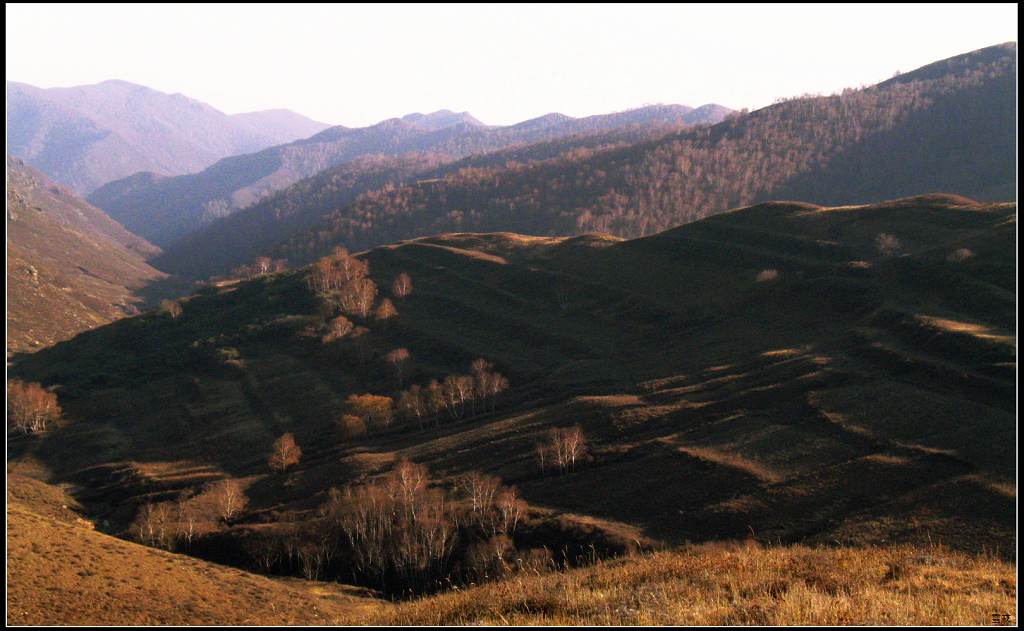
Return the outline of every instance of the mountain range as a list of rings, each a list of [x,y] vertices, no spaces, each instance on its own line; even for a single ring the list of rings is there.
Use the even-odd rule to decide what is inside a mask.
[[[7,81],[7,130],[8,152],[28,161],[57,181],[83,195],[106,183],[144,170],[163,175],[176,175],[200,170],[227,156],[255,151],[265,147],[314,134],[329,126],[286,110],[227,115],[208,105],[180,94],[168,94],[126,81],[112,80],[92,85],[43,89],[19,82]]]
[[[380,161],[367,165],[351,163],[323,171],[229,217],[214,222],[168,245],[154,264],[167,272],[197,278],[226,273],[260,254],[289,260],[293,265],[304,265],[339,244],[354,250],[437,232],[506,230],[537,235],[556,235],[600,231],[626,237],[641,236],[744,204],[774,199],[797,199],[826,204],[857,203],[939,191],[957,191],[982,200],[1014,199],[1016,180],[1016,46],[1012,44],[987,48],[940,62],[871,87],[829,96],[792,99],[712,125],[661,134],[645,139],[597,136],[486,154],[444,164]],[[147,207],[136,197],[132,209]]]
[[[332,127],[311,137],[249,154],[226,158],[198,173],[169,178],[146,172],[106,184],[87,197],[127,227],[162,247],[220,217],[229,215],[256,202],[271,193],[328,168],[367,156],[399,156],[409,154],[428,154],[438,161],[447,161],[517,145],[615,129],[633,128],[639,134],[722,120],[731,110],[717,105],[695,109],[684,106],[653,106],[619,113],[576,119],[555,113],[506,127],[487,127],[465,112],[458,114],[447,110],[390,119],[366,128]]]

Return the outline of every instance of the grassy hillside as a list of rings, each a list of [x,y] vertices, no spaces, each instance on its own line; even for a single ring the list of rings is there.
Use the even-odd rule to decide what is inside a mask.
[[[387,604],[364,596],[362,591],[335,584],[276,580],[127,542],[93,530],[92,524],[74,515],[66,506],[75,503],[58,489],[28,478],[14,476],[7,479],[7,623],[17,625],[144,625],[335,624],[344,619],[383,609]]]
[[[8,352],[33,351],[118,318],[138,312],[136,291],[145,285],[166,275],[149,266],[144,259],[159,250],[64,188],[57,185],[19,159],[7,157],[7,220],[7,348]]]
[[[997,559],[972,557],[937,548],[896,547],[856,549],[817,549],[800,546],[763,548],[755,544],[731,546],[698,546],[681,551],[607,562],[561,574],[527,575],[461,591],[423,599],[346,620],[351,624],[416,625],[858,625],[989,625],[991,612],[1014,612],[1016,597],[1015,568]]]
[[[403,300],[393,299],[400,315],[389,323],[352,317],[370,332],[359,341],[323,342],[323,326],[336,312],[308,289],[302,270],[209,286],[183,302],[180,317],[154,312],[116,322],[28,357],[11,374],[56,387],[67,418],[48,433],[9,439],[9,459],[41,462],[109,532],[125,534],[142,504],[191,495],[198,507],[210,504],[210,483],[231,477],[243,488],[249,504],[237,518],[207,522],[190,553],[247,568],[259,567],[251,543],[320,527],[331,489],[378,477],[404,458],[427,467],[431,488],[452,492],[457,477],[475,470],[499,476],[530,504],[511,543],[523,554],[545,547],[566,563],[694,542],[753,538],[766,544],[933,545],[1008,558],[1015,548],[1015,204],[981,204],[953,195],[934,195],[863,206],[828,207],[781,202],[743,208],[642,239],[625,241],[604,235],[549,238],[510,234],[450,234],[382,246],[361,254],[385,295],[398,272],[411,274],[415,290]],[[466,371],[472,358],[485,357],[510,379],[511,387],[493,411],[421,428],[409,421],[363,436],[344,435],[337,422],[351,394],[398,396],[399,387],[384,356],[401,346],[414,358],[403,387]],[[551,428],[581,427],[590,443],[590,456],[565,475],[544,474],[535,460],[535,448]],[[286,473],[271,473],[266,464],[274,439],[291,431],[304,452],[301,462]],[[320,575],[353,582],[346,555],[339,552]],[[297,566],[278,564],[272,571],[297,575]]]

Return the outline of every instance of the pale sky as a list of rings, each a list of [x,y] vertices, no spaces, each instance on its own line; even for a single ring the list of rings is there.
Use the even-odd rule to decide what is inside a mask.
[[[467,110],[487,124],[509,124],[554,111],[576,116],[617,111],[650,103],[721,104],[738,109],[764,107],[779,97],[838,91],[845,87],[874,83],[939,59],[1017,38],[1017,4],[957,5],[451,5],[50,5],[6,4],[7,79],[44,87],[80,85],[116,78],[195,98],[228,113],[285,107],[326,123],[361,126],[415,111]]]

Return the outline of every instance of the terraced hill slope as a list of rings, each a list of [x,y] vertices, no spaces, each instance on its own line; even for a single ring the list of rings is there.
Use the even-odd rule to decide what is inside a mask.
[[[370,331],[361,341],[323,342],[319,330],[335,311],[309,291],[302,270],[210,286],[183,302],[179,318],[153,312],[114,323],[28,357],[11,374],[56,387],[67,419],[48,434],[10,439],[10,459],[36,459],[113,533],[124,533],[143,502],[169,500],[223,478],[237,479],[250,503],[241,516],[210,527],[191,552],[227,563],[255,567],[246,541],[314,523],[330,489],[383,474],[403,457],[427,466],[432,486],[450,489],[458,476],[478,469],[516,485],[529,505],[514,544],[602,556],[665,545],[749,538],[774,544],[945,545],[955,550],[1010,556],[1015,548],[1015,204],[981,204],[953,195],[933,195],[862,206],[824,207],[788,201],[743,208],[645,238],[626,241],[607,236],[529,237],[507,233],[442,235],[378,247],[361,254],[384,292],[401,270],[412,276],[414,288],[390,323],[352,318]],[[471,359],[485,356],[513,385],[494,411],[421,428],[407,421],[367,436],[345,436],[336,424],[350,394],[398,395],[385,352],[406,347],[414,359],[404,385],[465,371]],[[589,440],[591,457],[567,475],[545,475],[537,465],[534,447],[552,427],[580,426]],[[304,452],[301,463],[283,475],[266,468],[271,443],[291,431]],[[337,577],[350,576],[343,560],[335,560]]]

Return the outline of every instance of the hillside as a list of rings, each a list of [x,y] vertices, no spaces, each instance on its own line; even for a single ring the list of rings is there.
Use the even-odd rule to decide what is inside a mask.
[[[284,110],[229,116],[205,104],[180,94],[168,94],[128,82],[112,80],[93,85],[44,89],[11,81],[7,82],[7,128],[8,152],[32,163],[49,176],[80,194],[86,194],[106,183],[143,170],[167,176],[198,171],[227,156],[256,151],[268,146],[310,135],[327,126]]]
[[[148,265],[145,259],[160,251],[143,239],[129,232],[98,209],[87,204],[67,189],[54,183],[23,161],[9,156],[7,160],[7,352],[33,351],[71,337],[80,332],[138,312],[136,290],[165,275]]]
[[[812,549],[800,546],[767,548],[749,544],[734,546],[700,546],[677,552],[599,563],[596,567],[569,571],[565,574],[521,575],[492,584],[423,599],[347,618],[349,624],[444,626],[448,625],[571,625],[720,626],[743,625],[780,626],[814,625],[831,626],[868,625],[990,625],[992,612],[1013,612],[1016,600],[1015,567],[991,558],[974,558],[935,548]]]
[[[257,257],[272,251],[293,236],[317,228],[326,217],[356,200],[361,194],[378,189],[437,180],[466,168],[490,168],[494,166],[543,160],[570,153],[578,154],[631,144],[646,136],[658,134],[655,128],[624,127],[612,131],[589,133],[472,156],[453,162],[433,154],[414,154],[395,157],[372,157],[360,158],[320,172],[241,210],[219,219],[177,240],[151,261],[154,266],[185,278],[199,279],[228,274],[239,266],[249,264]]]
[[[9,462],[40,461],[57,482],[74,484],[74,496],[93,520],[108,520],[107,532],[125,535],[146,502],[180,502],[206,512],[222,479],[234,479],[248,503],[235,517],[205,521],[189,553],[209,560],[281,574],[332,578],[385,590],[392,596],[438,588],[418,579],[358,570],[356,551],[330,533],[331,557],[315,567],[260,552],[302,540],[315,547],[330,527],[337,488],[378,479],[404,458],[426,467],[431,493],[453,493],[461,476],[477,470],[516,486],[526,505],[509,540],[515,554],[535,559],[545,547],[562,566],[679,544],[750,538],[780,544],[871,546],[943,544],[952,550],[1011,558],[1015,545],[1015,204],[981,204],[954,195],[932,195],[870,205],[827,207],[785,201],[746,207],[644,238],[624,241],[607,235],[547,238],[510,234],[448,234],[378,247],[360,255],[384,295],[401,270],[412,276],[413,293],[394,302],[399,315],[389,320],[349,316],[367,332],[335,342],[323,335],[337,308],[310,291],[303,270],[211,285],[183,302],[179,317],[153,312],[113,323],[27,357],[10,374],[56,388],[66,420],[45,434],[9,438]],[[512,384],[496,403],[422,425],[405,416],[364,435],[338,421],[351,408],[346,397],[364,393],[399,398],[401,389],[464,372],[475,357],[486,357]],[[540,468],[536,453],[552,431],[579,425],[590,447],[578,465],[562,474]],[[288,431],[302,448],[301,462],[282,474],[267,469],[271,444]],[[454,582],[472,575],[474,548],[462,533],[452,557]],[[386,352],[407,348],[413,360],[398,386]]]
[[[198,173],[172,178],[158,178],[150,174],[137,174],[124,180],[112,182],[91,194],[89,200],[131,229],[162,247],[216,219],[246,207],[275,191],[334,166],[361,158],[423,153],[438,161],[446,161],[515,145],[554,139],[576,134],[597,133],[625,126],[647,129],[670,129],[686,125],[691,108],[679,106],[653,106],[616,114],[575,119],[560,115],[551,115],[507,127],[486,127],[468,115],[442,111],[427,115],[410,115],[402,119],[395,118],[364,128],[332,127],[310,138],[223,160]],[[706,121],[725,114],[725,108],[717,108],[699,120]]]
[[[840,95],[791,99],[711,126],[677,132],[655,140],[583,154],[570,152],[550,159],[484,168],[467,168],[433,179],[361,193],[353,202],[348,190],[318,191],[307,186],[284,192],[277,198],[292,206],[323,204],[319,198],[334,196],[334,208],[317,224],[264,254],[304,265],[339,244],[354,250],[426,234],[454,231],[510,231],[541,236],[602,231],[625,237],[643,236],[734,207],[771,199],[799,199],[821,204],[863,203],[939,191],[955,191],[981,200],[1010,200],[1015,197],[1016,143],[1016,45],[1009,43],[960,56],[866,89],[844,91]],[[163,258],[168,270],[178,269],[173,253]],[[192,267],[201,252],[189,251]]]
[[[17,625],[146,625],[331,624],[372,610],[383,610],[386,605],[341,585],[275,580],[128,542],[95,531],[91,523],[76,516],[66,507],[75,503],[58,488],[15,475],[7,479],[7,623]]]

